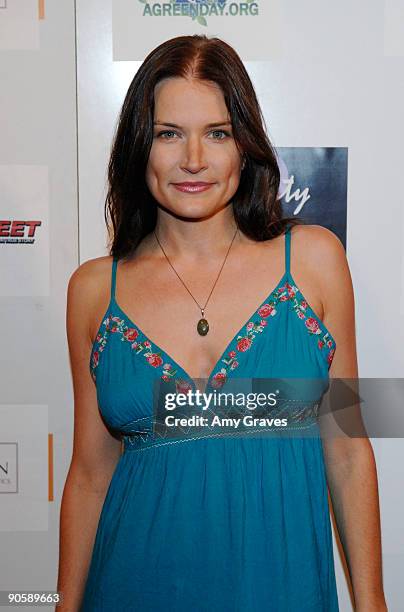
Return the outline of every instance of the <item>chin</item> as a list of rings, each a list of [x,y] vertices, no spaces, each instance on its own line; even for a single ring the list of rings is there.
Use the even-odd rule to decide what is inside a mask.
[[[202,201],[202,198],[198,199],[191,195],[192,200],[184,204],[184,200],[180,203],[170,203],[160,206],[166,211],[176,216],[184,218],[196,219],[210,216],[222,208],[224,207],[219,204],[213,205],[207,205],[207,203]]]

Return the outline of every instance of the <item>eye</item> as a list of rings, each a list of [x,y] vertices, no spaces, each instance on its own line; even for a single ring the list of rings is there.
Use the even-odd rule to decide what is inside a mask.
[[[157,135],[157,137],[163,137],[168,134],[175,134],[177,133],[171,130],[164,130],[166,131],[159,132]],[[162,138],[165,139],[172,139],[170,138]]]
[[[230,133],[224,130],[214,130],[210,133],[215,134],[222,134],[225,136],[222,138],[217,138],[217,140],[223,140],[227,137],[230,137]]]

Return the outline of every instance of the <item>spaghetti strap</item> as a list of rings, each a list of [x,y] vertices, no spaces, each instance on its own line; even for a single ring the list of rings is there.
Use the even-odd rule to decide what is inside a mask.
[[[286,229],[285,238],[285,268],[286,272],[290,277],[290,261],[291,239],[291,226],[289,225],[287,231]]]
[[[116,280],[117,260],[114,256],[112,264],[111,284],[111,300],[115,299]]]

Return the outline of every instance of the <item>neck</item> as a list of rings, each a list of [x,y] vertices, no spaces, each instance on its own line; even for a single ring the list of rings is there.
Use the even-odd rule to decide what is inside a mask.
[[[207,258],[214,259],[216,255],[220,257],[226,252],[234,237],[233,247],[243,241],[242,232],[236,232],[237,228],[231,207],[227,208],[208,219],[200,220],[185,220],[176,218],[164,212],[159,211],[155,232],[160,243],[170,258],[185,260],[191,264],[206,263]],[[161,248],[152,232],[148,237],[146,249],[150,252],[159,256],[163,255]]]

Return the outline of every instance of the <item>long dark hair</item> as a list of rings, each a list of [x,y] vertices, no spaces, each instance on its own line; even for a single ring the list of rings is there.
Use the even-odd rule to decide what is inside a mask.
[[[118,258],[129,258],[143,238],[155,228],[157,217],[157,203],[148,188],[145,178],[148,160],[153,138],[154,100],[154,88],[159,81],[168,77],[187,77],[216,83],[221,88],[231,119],[233,132],[237,147],[245,156],[245,167],[241,173],[239,186],[232,199],[234,219],[239,229],[250,238],[259,241],[270,239],[284,233],[287,225],[297,225],[304,221],[295,217],[283,217],[280,202],[277,198],[280,179],[280,173],[274,149],[267,136],[265,121],[249,76],[240,58],[233,48],[222,40],[198,34],[173,38],[156,47],[145,59],[132,80],[122,106],[113,141],[108,169],[108,190],[105,203],[104,215],[110,237],[109,254]]]

